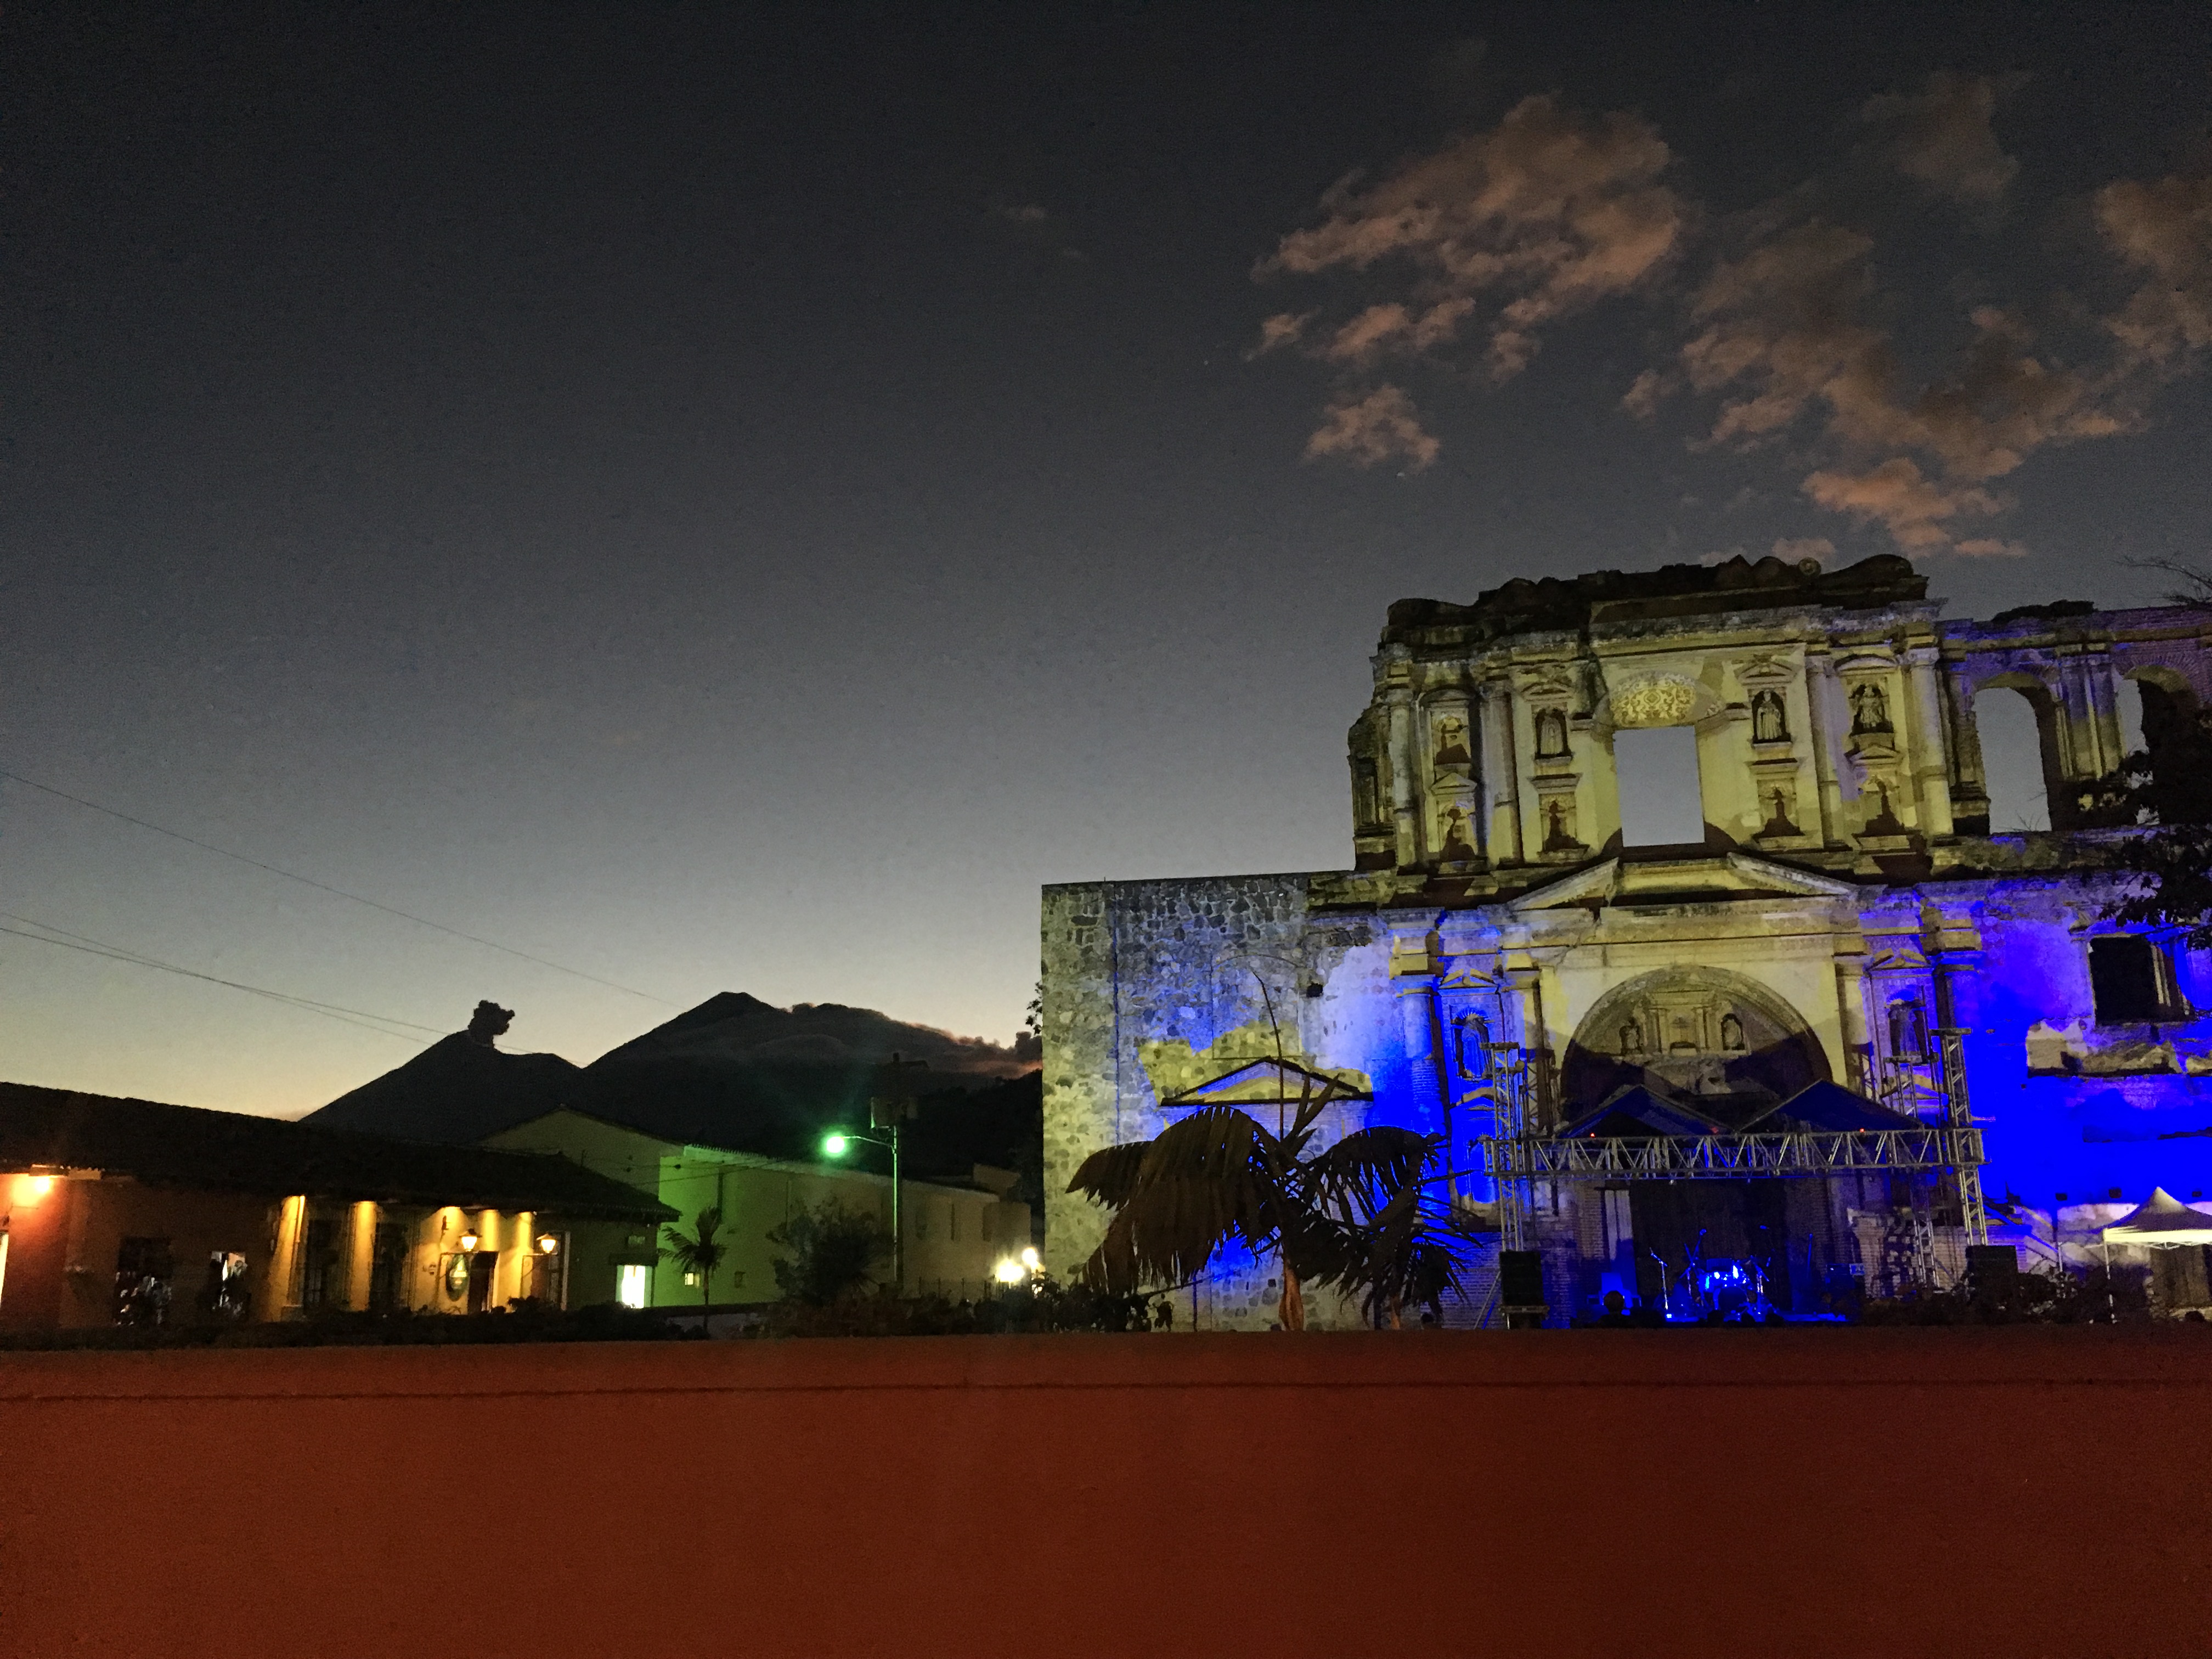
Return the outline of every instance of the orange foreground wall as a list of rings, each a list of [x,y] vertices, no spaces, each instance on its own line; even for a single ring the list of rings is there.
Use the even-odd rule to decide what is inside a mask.
[[[686,1655],[1656,1655],[2162,1656],[2212,1652],[2212,1330],[1846,1331],[1181,1336],[0,1357],[0,1650],[10,1656]]]

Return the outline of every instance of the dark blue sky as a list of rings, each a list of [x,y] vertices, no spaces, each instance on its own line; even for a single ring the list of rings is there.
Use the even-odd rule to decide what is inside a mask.
[[[718,990],[862,1004],[962,1031],[1010,1037],[1035,977],[1036,886],[1056,879],[1343,866],[1350,854],[1342,745],[1387,604],[1414,592],[1462,600],[1507,578],[1826,541],[1847,561],[1936,526],[1923,562],[1958,615],[2053,596],[2139,602],[2158,586],[2123,559],[2206,556],[2212,417],[2182,301],[2199,299],[2212,13],[2177,9],[1150,8],[476,7],[15,9],[1,23],[10,121],[0,194],[11,305],[0,339],[0,767],[649,993],[659,1004],[532,966],[0,783],[0,910],[222,976],[452,1030],[481,995],[520,1010],[508,1044],[589,1057]],[[215,1105],[304,1110],[408,1055],[411,1045],[218,988],[0,935],[0,1075]],[[1501,311],[1559,275],[1540,167],[1511,216],[1377,257],[1254,276],[1295,234],[1372,231],[1402,178],[1498,179],[1534,97],[1590,180],[1559,222],[1569,243],[1615,208],[1667,204],[1663,255],[1543,313],[1528,366],[1501,380],[1487,349]],[[1753,447],[1713,434],[1801,343],[1875,343],[1894,376],[1866,406],[1845,364]],[[1323,358],[1349,319],[1466,300],[1459,333],[1429,349]],[[1967,431],[1919,397],[1978,338],[2075,391],[2028,409],[2016,374],[1972,382]],[[1821,289],[1720,285],[1810,228],[1864,240]],[[1386,386],[1416,413],[1418,435],[1305,459],[1310,434]],[[1903,463],[1949,519],[1820,506],[1808,478],[1890,489]],[[1756,359],[1733,380],[1699,380],[1686,349],[1718,327]],[[1251,356],[1273,314],[1311,315],[1299,346]],[[2137,234],[2182,287],[2152,315]],[[1639,419],[1621,404],[1647,370],[1664,395]],[[1439,274],[1473,246],[1509,275]]]

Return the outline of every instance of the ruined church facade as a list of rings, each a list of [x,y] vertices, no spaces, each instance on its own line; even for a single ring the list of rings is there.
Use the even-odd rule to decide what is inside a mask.
[[[1837,571],[1777,560],[1505,584],[1468,606],[1413,599],[1393,605],[1374,660],[1374,696],[1350,732],[1352,867],[1328,872],[1054,885],[1043,895],[1047,1263],[1064,1272],[1096,1245],[1105,1215],[1065,1186],[1091,1150],[1153,1134],[1179,1112],[1218,1099],[1271,1114],[1286,1075],[1328,1076],[1347,1097],[1332,1122],[1396,1121],[1441,1136],[1448,1193],[1479,1238],[1500,1212],[1483,1149],[1510,1083],[1525,1135],[1729,1133],[1775,1128],[1820,1083],[1909,1121],[1978,1125],[1990,1235],[2060,1258],[2159,1184],[2188,1200],[2211,1182],[2212,1024],[2195,1012],[2203,966],[2175,942],[2112,922],[2106,848],[2130,830],[2092,828],[2095,787],[2119,764],[2130,699],[2148,745],[2212,699],[2212,614],[2184,607],[2101,613],[2079,603],[2026,608],[1982,623],[1946,619],[1907,561],[1884,556]],[[1810,1307],[1842,1273],[1879,1291],[1908,1273],[1955,1278],[1976,1218],[1954,1176],[1925,1173],[1799,1182],[1533,1182],[1515,1189],[1555,1320],[1589,1314],[1609,1289],[1649,1297],[1697,1251],[1760,1259],[1783,1306]],[[2022,696],[2035,712],[2050,830],[1996,834],[1975,709],[1990,694]],[[1698,806],[1688,832],[1655,841],[1629,752],[1664,733]],[[1188,1295],[1198,1323],[1265,1325],[1275,1290],[1267,1262],[1229,1262]]]

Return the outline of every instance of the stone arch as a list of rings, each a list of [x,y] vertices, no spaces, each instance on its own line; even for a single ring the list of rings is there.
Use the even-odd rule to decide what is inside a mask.
[[[1639,1085],[1689,1102],[1726,1122],[1738,1123],[1832,1073],[1826,1049],[1804,1018],[1785,1000],[1746,975],[1715,967],[1674,967],[1649,972],[1604,993],[1581,1021],[1566,1050],[1560,1074],[1561,1110],[1569,1120],[1595,1106],[1620,1087]]]
[[[2025,813],[2028,828],[2058,827],[2070,796],[2066,786],[2070,769],[2065,749],[2064,721],[2058,692],[2048,678],[2028,669],[2010,669],[1980,677],[1972,684],[1967,701],[1968,718],[1972,720],[1983,769],[1982,787],[1991,805],[1988,829],[1998,834],[2021,826],[2017,820]],[[2043,822],[2036,823],[2033,804],[2036,793],[2014,762],[2008,762],[2002,740],[1992,744],[1983,730],[1983,717],[1990,711],[1983,698],[1992,692],[2014,692],[2029,706],[2034,726]]]
[[[2144,748],[2155,758],[2160,749],[2201,714],[2201,705],[2195,687],[2184,673],[2167,665],[2153,663],[2131,665],[2120,672],[2120,680],[2134,684],[2140,699],[2140,727]]]

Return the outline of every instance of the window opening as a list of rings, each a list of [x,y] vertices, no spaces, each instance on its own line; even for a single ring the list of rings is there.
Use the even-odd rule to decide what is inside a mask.
[[[2101,1025],[2160,1020],[2175,1016],[2179,1011],[2171,959],[2161,947],[2138,935],[2118,934],[2096,938],[2090,942],[2090,971],[2096,1022]]]
[[[119,1241],[114,1285],[114,1316],[119,1325],[160,1325],[165,1321],[170,1303],[173,1265],[169,1238],[128,1236]]]
[[[407,1249],[405,1230],[399,1224],[386,1223],[376,1225],[374,1234],[368,1301],[372,1311],[392,1312],[403,1305],[404,1274]]]
[[[479,1249],[468,1257],[467,1312],[473,1314],[485,1312],[490,1306],[499,1251]]]
[[[1701,844],[1705,836],[1696,732],[1690,726],[1618,730],[1613,740],[1624,845],[1632,847]]]
[[[334,1243],[335,1229],[331,1218],[310,1218],[303,1228],[301,1259],[300,1303],[303,1308],[313,1309],[326,1305],[331,1299],[338,1254]]]
[[[618,1268],[617,1299],[624,1308],[642,1309],[648,1306],[651,1268],[641,1264],[623,1264]]]
[[[247,1259],[243,1253],[217,1250],[211,1253],[208,1261],[206,1280],[200,1294],[200,1306],[210,1316],[221,1321],[242,1321],[250,1315]]]
[[[2042,742],[2037,710],[2026,695],[2012,688],[1994,688],[1978,694],[1973,700],[1973,716],[1982,752],[1985,788],[1990,800],[1990,831],[1999,835],[2046,830],[2051,827],[2045,781]]]

